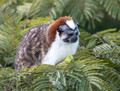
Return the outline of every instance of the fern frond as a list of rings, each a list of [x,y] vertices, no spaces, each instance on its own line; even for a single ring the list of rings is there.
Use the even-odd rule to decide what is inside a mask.
[[[98,2],[103,6],[108,13],[108,14],[112,16],[113,18],[118,19],[120,20],[120,12],[119,14],[120,10],[120,4],[119,0],[99,0]]]
[[[120,53],[119,50],[120,52],[120,47],[119,47],[116,45],[115,47],[115,44],[112,46],[108,44],[103,44],[98,46],[97,46],[93,49],[94,53],[96,56],[96,57],[100,57],[109,59],[110,60],[115,64],[120,65],[120,56],[119,58]],[[117,49],[116,47],[117,46]]]
[[[96,1],[90,0],[85,0],[87,1],[81,0],[59,0],[53,5],[55,6],[51,9],[50,16],[52,19],[55,19],[61,16],[66,16],[66,15],[70,16],[69,15],[73,17],[75,19],[73,20],[79,21],[81,27],[86,27],[87,24],[88,29],[95,28],[95,21],[101,22],[101,20],[103,17],[103,12],[101,12],[101,9],[103,8],[98,7],[99,5]]]
[[[17,12],[20,13],[24,13],[27,17],[28,19],[33,18],[35,18],[39,16],[40,18],[40,16],[43,17],[48,16],[49,13],[51,8],[52,8],[53,4],[55,1],[56,0],[43,1],[45,0],[35,0],[31,3],[30,1],[30,3],[24,2],[24,4],[19,6],[17,6]]]
[[[19,35],[20,33],[20,31],[18,31],[24,27],[20,25],[19,26],[19,22],[16,21],[19,19],[15,19],[18,17],[13,15],[14,16],[13,20],[9,22],[10,19],[7,20],[9,21],[5,20],[4,21],[4,25],[3,23],[0,27],[0,52],[1,56],[3,54],[4,58],[3,56],[4,59],[3,59],[5,63],[3,67],[4,67],[6,63],[7,65],[13,63],[12,59],[13,60],[14,60],[14,56],[15,54],[16,48],[19,44],[20,43],[20,39],[21,35]],[[18,26],[16,26],[15,22],[15,20],[18,24]]]
[[[107,29],[109,30],[102,31],[95,34],[94,34],[88,38],[86,39],[89,40],[88,45],[87,43],[87,48],[93,48],[94,54],[97,56],[95,57],[100,57],[109,59],[110,60],[114,63],[118,65],[120,65],[120,57],[119,59],[120,51],[119,53],[120,49],[119,41],[118,41],[119,39],[119,35],[120,33],[115,31],[117,30],[115,29]],[[118,37],[116,37],[117,35]]]
[[[0,4],[0,8],[4,8],[4,9],[8,6],[12,5],[12,4],[17,2],[17,0],[8,0],[10,1],[5,0],[1,0]]]
[[[9,76],[8,73],[7,68],[5,69],[1,69],[0,74],[1,78],[0,79],[0,86],[2,86],[1,89],[4,87],[10,87],[14,90],[21,90],[19,89],[26,90],[33,90],[33,89],[37,91],[49,90],[50,91],[56,90],[57,91],[70,91],[74,90],[75,91],[82,90],[93,91],[93,89],[100,90],[106,90],[113,91],[112,87],[116,87],[116,89],[119,89],[118,84],[119,83],[118,79],[120,79],[120,75],[116,73],[116,72],[113,68],[107,67],[108,66],[103,63],[105,61],[102,59],[97,58],[91,53],[90,52],[87,56],[86,52],[81,52],[80,54],[85,57],[80,57],[80,59],[73,59],[73,57],[69,56],[68,57],[65,61],[62,62],[62,66],[61,67],[61,63],[55,66],[49,65],[42,65],[38,67],[34,66],[31,68],[25,68],[19,71],[9,71]],[[7,85],[1,84],[4,83],[8,83],[9,81],[11,85]],[[75,60],[76,61],[73,61],[71,60]],[[111,83],[108,82],[112,81],[111,82]],[[117,83],[116,81],[117,79]]]

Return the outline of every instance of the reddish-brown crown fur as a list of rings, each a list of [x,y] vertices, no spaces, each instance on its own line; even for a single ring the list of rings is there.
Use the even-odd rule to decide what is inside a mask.
[[[48,32],[49,35],[49,39],[51,44],[55,39],[56,33],[57,28],[62,24],[66,22],[67,20],[71,20],[71,18],[69,17],[61,17],[58,19],[50,25],[49,30],[49,34]]]

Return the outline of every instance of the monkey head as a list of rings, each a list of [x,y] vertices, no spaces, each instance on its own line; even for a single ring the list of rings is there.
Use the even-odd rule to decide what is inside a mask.
[[[78,28],[79,26],[79,24],[78,23],[74,23],[74,21],[72,20],[67,20],[65,23],[60,25],[57,29],[57,30],[59,34],[59,35],[64,42],[69,43],[74,43],[78,41],[80,33]]]

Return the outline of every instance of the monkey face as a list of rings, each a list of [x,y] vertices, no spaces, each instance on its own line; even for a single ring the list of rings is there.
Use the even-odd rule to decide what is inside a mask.
[[[70,28],[67,24],[64,24],[60,25],[61,26],[57,29],[59,34],[59,35],[64,42],[73,43],[77,42],[79,38],[80,33],[78,28],[78,24],[75,24],[75,28],[74,29]]]

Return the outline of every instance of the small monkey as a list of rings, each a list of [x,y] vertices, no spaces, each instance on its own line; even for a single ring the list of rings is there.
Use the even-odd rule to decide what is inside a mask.
[[[43,24],[36,26],[32,28],[26,33],[21,42],[17,52],[16,57],[14,64],[16,70],[19,70],[25,67],[29,68],[30,67],[36,65],[38,66],[40,64],[47,64],[54,65],[58,63],[64,59],[69,55],[71,54],[72,55],[76,53],[79,43],[79,37],[80,33],[78,27],[79,25],[74,22],[70,17],[60,17],[60,18],[53,22],[54,23],[47,24]]]

